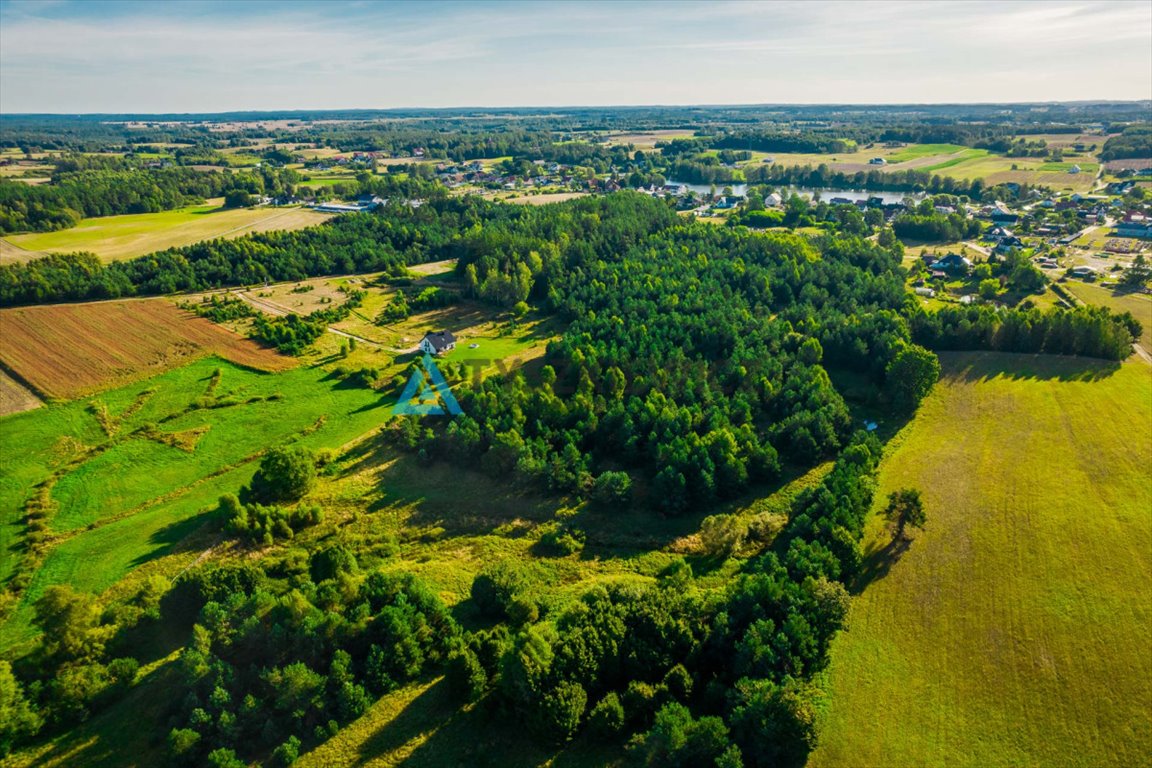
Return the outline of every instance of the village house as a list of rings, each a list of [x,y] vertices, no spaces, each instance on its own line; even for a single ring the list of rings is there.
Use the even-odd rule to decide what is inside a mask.
[[[965,273],[971,268],[972,264],[970,260],[956,253],[950,253],[930,265],[932,269],[947,272],[954,272]]]
[[[420,341],[419,348],[425,353],[439,356],[451,351],[456,347],[456,337],[449,331],[439,331],[437,332],[430,332]]]

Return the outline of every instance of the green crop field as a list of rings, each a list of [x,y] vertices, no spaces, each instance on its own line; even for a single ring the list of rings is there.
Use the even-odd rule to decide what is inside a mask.
[[[878,507],[887,493],[909,485],[922,489],[929,522],[895,562],[884,548],[891,538],[880,519],[872,520],[867,561],[873,578],[852,606],[848,630],[834,642],[821,744],[810,760],[810,766],[1129,766],[1145,764],[1152,751],[1152,652],[1152,606],[1147,601],[1152,583],[1152,370],[1140,359],[1118,364],[1067,358],[957,352],[943,355],[944,376],[912,421],[891,443],[881,470]]]
[[[968,150],[968,148],[961,145],[949,144],[914,144],[896,150],[886,157],[891,162],[902,162],[937,155],[948,155]]]
[[[186,531],[180,525],[195,518],[223,492],[236,490],[255,468],[254,460],[265,448],[294,438],[311,447],[337,447],[385,422],[392,396],[343,384],[320,367],[302,368],[279,374],[254,373],[221,360],[206,359],[134,385],[94,397],[5,417],[0,434],[0,579],[24,567],[12,548],[20,539],[23,506],[35,487],[46,481],[57,511],[49,516],[48,527],[53,543],[11,618],[0,629],[0,649],[29,638],[30,604],[47,585],[63,581],[93,592],[103,591],[139,563],[170,549]],[[114,426],[110,437],[97,414],[106,410]],[[216,369],[222,372],[214,393],[208,395]],[[148,437],[136,430],[150,427],[163,435]]]
[[[236,237],[261,231],[298,229],[321,223],[332,216],[301,208],[274,208],[224,209],[216,202],[164,212],[103,217],[84,219],[73,228],[52,232],[9,236],[5,239],[13,246],[31,252],[29,256],[41,255],[45,252],[90,251],[105,261],[127,259],[165,249],[220,237]],[[18,254],[14,249],[7,249],[4,258],[15,259]]]
[[[936,172],[944,169],[951,168],[978,158],[988,157],[991,153],[987,150],[977,149],[967,149],[944,161],[920,168],[920,170],[927,172]]]

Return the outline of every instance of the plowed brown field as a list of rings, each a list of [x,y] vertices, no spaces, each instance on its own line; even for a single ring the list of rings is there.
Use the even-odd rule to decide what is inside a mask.
[[[143,378],[214,353],[238,364],[265,371],[284,370],[296,362],[163,300],[157,299],[30,307],[0,310],[0,360],[42,394],[52,398],[68,399]]]

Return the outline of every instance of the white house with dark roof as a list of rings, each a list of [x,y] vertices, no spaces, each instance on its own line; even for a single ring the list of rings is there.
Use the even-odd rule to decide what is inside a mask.
[[[439,331],[426,334],[419,344],[419,348],[424,352],[434,355],[442,355],[454,349],[456,345],[456,338],[450,331]]]

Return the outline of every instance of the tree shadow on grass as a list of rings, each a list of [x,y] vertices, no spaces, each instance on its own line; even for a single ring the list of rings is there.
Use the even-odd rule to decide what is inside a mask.
[[[998,379],[1073,382],[1093,382],[1107,378],[1121,369],[1120,362],[1092,358],[1039,354],[985,352],[981,353],[955,353],[945,352],[940,354],[942,365],[942,378],[959,380],[967,382],[980,382]]]
[[[156,547],[149,552],[141,555],[131,561],[130,568],[134,569],[146,563],[169,555],[192,550],[200,547],[189,539],[211,521],[212,513],[207,510],[179,521],[174,522],[155,531],[148,539],[148,543]]]
[[[896,537],[882,547],[875,548],[865,555],[860,571],[849,586],[852,595],[859,595],[871,584],[887,576],[891,569],[911,547],[912,540],[902,537]]]
[[[623,751],[621,745],[605,743],[582,736],[561,748],[549,746],[545,740],[525,732],[523,717],[504,715],[487,699],[470,706],[463,706],[453,698],[444,679],[440,679],[414,699],[395,717],[358,747],[360,762],[367,762],[389,755],[396,764],[414,768],[440,768],[444,766],[467,766],[471,768],[537,768],[544,765],[566,768],[577,766],[613,764]]]
[[[35,765],[52,764],[72,766],[148,765],[163,765],[163,736],[167,731],[163,724],[169,713],[174,690],[180,686],[172,664],[164,664],[144,676],[120,699],[100,710],[90,719],[53,739],[47,751],[36,755]]]

